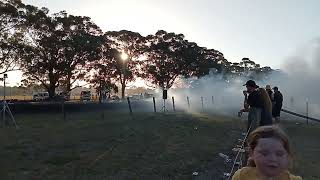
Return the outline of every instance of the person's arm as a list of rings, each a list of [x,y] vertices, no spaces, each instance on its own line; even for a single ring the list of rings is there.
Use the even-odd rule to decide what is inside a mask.
[[[244,102],[244,109],[241,110],[241,112],[248,112],[250,108],[248,107],[250,107],[248,103],[248,95],[247,91],[243,91],[244,97],[245,95]]]

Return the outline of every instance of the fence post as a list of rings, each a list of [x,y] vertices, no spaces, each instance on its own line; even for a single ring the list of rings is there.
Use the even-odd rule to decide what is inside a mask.
[[[212,96],[212,105],[214,105],[214,96]]]
[[[307,126],[309,122],[309,104],[307,100],[306,105],[306,110],[307,122]]]
[[[132,111],[130,99],[131,98],[127,97],[127,100],[130,112],[130,115],[132,115]]]
[[[203,97],[201,97],[202,110],[204,110]]]
[[[174,96],[173,98],[172,96],[173,109],[174,113],[176,111],[175,106]]]
[[[62,101],[62,108],[63,120],[66,120],[66,116],[65,107],[65,103],[63,99]]]
[[[153,97],[153,103],[154,111],[156,114],[156,108],[155,97]]]
[[[188,95],[187,98],[188,110],[190,110],[190,101]]]

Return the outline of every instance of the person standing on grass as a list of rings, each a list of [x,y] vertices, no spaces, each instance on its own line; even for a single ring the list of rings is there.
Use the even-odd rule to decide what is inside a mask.
[[[247,131],[249,131],[256,128],[257,127],[257,123],[260,122],[261,118],[261,114],[263,106],[263,104],[259,90],[259,86],[256,85],[255,81],[251,80],[250,80],[246,82],[245,87],[246,85],[246,90],[244,91],[243,92],[245,98],[244,99],[244,109],[240,110],[240,112],[248,112],[248,120]]]
[[[244,105],[244,109],[240,109],[240,113],[247,112],[249,112],[248,116],[248,120],[247,131],[251,131],[255,129],[258,125],[258,122],[260,126],[273,124],[272,123],[272,116],[271,112],[272,110],[272,106],[271,101],[265,89],[259,87],[253,80],[248,80],[244,86],[246,86],[247,91],[243,91],[244,97],[245,95]]]
[[[274,96],[273,92],[270,85],[266,85],[266,88],[265,88],[268,94],[271,101],[272,102],[273,102]]]
[[[248,140],[249,154],[248,165],[236,171],[231,180],[301,180],[303,179],[299,176],[292,175],[288,170],[290,162],[292,159],[292,153],[290,147],[289,140],[286,134],[277,126],[261,126],[255,130],[249,135]]]
[[[272,123],[272,102],[270,97],[267,91],[263,88],[259,88],[260,94],[261,92],[261,97],[263,102],[263,106],[262,113],[261,117],[260,126],[271,125]]]
[[[275,121],[275,123],[280,123],[280,114],[282,107],[283,101],[283,97],[282,93],[278,90],[278,87],[275,87],[273,88],[274,92],[274,105],[272,111],[272,116],[274,117]]]

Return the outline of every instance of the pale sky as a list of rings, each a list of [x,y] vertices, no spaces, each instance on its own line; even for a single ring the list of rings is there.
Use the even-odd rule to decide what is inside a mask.
[[[50,0],[23,0],[24,3],[34,5],[40,7],[47,7],[53,13],[65,10],[70,14],[76,15],[89,16],[103,31],[118,30],[124,29],[138,32],[143,35],[154,34],[157,30],[162,29],[170,32],[183,33],[188,40],[198,43],[198,45],[218,50],[224,54],[228,61],[235,62],[239,62],[243,57],[247,57],[263,66],[270,66],[273,68],[280,68],[283,61],[289,56],[295,53],[299,47],[303,46],[313,40],[320,37],[320,13],[319,9],[320,5],[320,1],[316,0],[207,0]]]

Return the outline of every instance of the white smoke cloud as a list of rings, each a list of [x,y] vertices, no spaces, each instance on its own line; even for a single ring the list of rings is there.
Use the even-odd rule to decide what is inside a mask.
[[[317,39],[302,48],[297,49],[297,53],[284,60],[284,62],[279,71],[275,71],[269,78],[262,81],[257,81],[257,83],[260,87],[264,87],[268,84],[272,86],[272,87],[277,86],[284,96],[284,104],[283,108],[305,115],[306,113],[306,104],[308,101],[309,107],[309,115],[316,118],[320,118],[320,39]],[[239,78],[231,81],[225,81],[220,77],[209,75],[200,79],[196,87],[192,88],[176,89],[171,89],[169,92],[169,96],[174,96],[176,100],[176,104],[187,109],[187,96],[189,97],[192,111],[202,111],[201,98],[203,96],[204,108],[210,111],[220,112],[234,116],[243,105],[243,100],[244,98],[242,92],[246,87],[241,86],[249,79],[243,79]],[[214,98],[214,105],[212,102],[212,95]]]
[[[170,95],[175,97],[177,106],[184,108],[185,110],[189,110],[187,101],[187,97],[189,98],[190,106],[190,111],[194,111],[198,112],[205,111],[209,112],[220,113],[235,116],[239,110],[243,105],[243,97],[242,90],[245,88],[242,86],[246,80],[236,79],[229,81],[225,81],[222,77],[218,76],[207,76],[202,78],[195,83],[190,88],[176,89],[172,89],[168,92]]]
[[[320,83],[320,38],[311,42],[302,48],[298,49],[296,54],[290,57],[285,60],[282,67],[283,71],[287,74],[287,78],[281,79],[282,89],[284,89],[287,94],[287,97],[294,97],[295,101],[295,107],[291,107],[298,111],[306,113],[306,102],[310,103],[309,108],[309,115],[316,117],[320,117]]]

